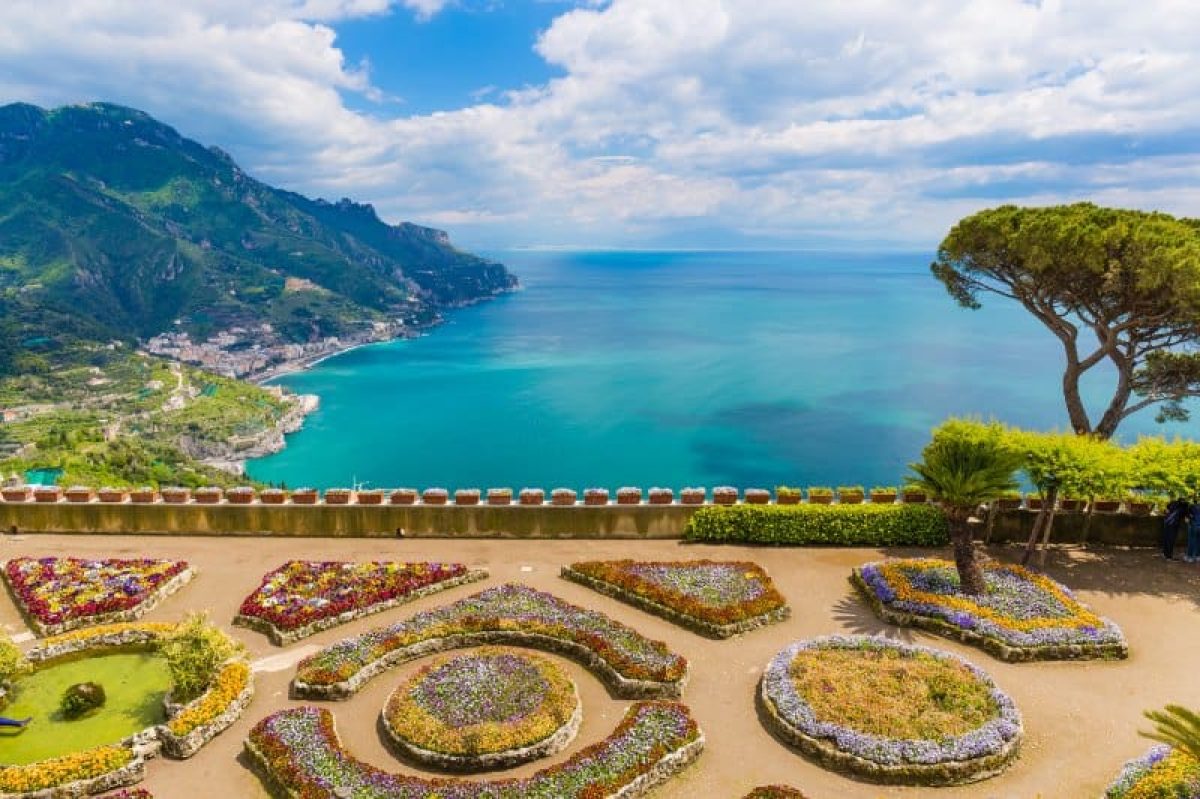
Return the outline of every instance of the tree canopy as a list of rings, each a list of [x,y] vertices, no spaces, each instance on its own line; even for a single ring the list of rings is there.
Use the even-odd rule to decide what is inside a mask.
[[[963,307],[980,308],[982,294],[993,294],[1018,301],[1057,337],[1064,348],[1063,392],[1070,423],[1075,433],[1110,438],[1124,419],[1144,408],[1158,406],[1158,420],[1186,420],[1185,399],[1200,396],[1200,222],[1164,214],[1101,207],[1088,203],[1038,208],[1006,206],[975,213],[956,224],[941,244],[931,271]],[[1107,361],[1115,368],[1116,380],[1110,400],[1098,419],[1093,420],[1080,394],[1080,379],[1090,370]]]

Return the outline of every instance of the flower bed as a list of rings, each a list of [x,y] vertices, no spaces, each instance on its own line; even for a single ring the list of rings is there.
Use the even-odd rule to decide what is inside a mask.
[[[241,716],[253,697],[253,681],[249,664],[244,660],[238,659],[226,663],[217,674],[208,689],[196,699],[185,705],[172,715],[168,723],[158,728],[159,738],[166,753],[180,759],[189,758],[215,737],[229,727]]]
[[[144,779],[145,759],[129,747],[118,745],[104,746],[19,766],[0,766],[0,799],[32,799],[36,797],[73,797],[90,795],[133,784]]]
[[[148,612],[190,580],[195,573],[185,561],[138,559],[83,560],[72,558],[45,557],[41,558],[16,558],[5,562],[3,570],[4,578],[17,604],[33,629],[40,635],[52,635],[84,626],[137,619]]]
[[[952,562],[934,559],[902,559],[867,564],[853,572],[851,580],[881,618],[893,624],[919,627],[975,645],[1006,661],[1100,658],[1127,658],[1128,650],[1123,634],[1114,623],[1100,617],[1075,600],[1067,588],[1049,578],[1012,565],[990,564],[983,567],[988,592],[976,598],[958,591],[958,578]]]
[[[1104,799],[1177,799],[1184,797],[1191,799],[1200,795],[1200,762],[1182,752],[1165,745],[1157,745],[1144,755],[1126,763],[1117,779],[1105,790]]]
[[[472,771],[510,767],[561,751],[574,739],[582,719],[582,708],[576,687],[564,671],[544,657],[488,647],[471,653],[441,658],[423,668],[389,697],[382,718],[384,729],[395,746],[404,754],[421,763],[449,770]]]
[[[1021,717],[1011,699],[998,689],[987,674],[965,660],[945,652],[867,636],[833,636],[796,642],[780,652],[768,665],[761,682],[760,696],[768,725],[780,737],[826,767],[883,783],[930,785],[950,785],[980,780],[1000,773],[1017,754],[1022,735]]]
[[[762,786],[756,788],[743,799],[806,799],[805,794],[798,790],[788,786],[774,785]]]
[[[343,749],[329,711],[313,707],[282,710],[261,721],[249,734],[246,751],[273,787],[286,797],[330,797],[335,786],[360,799],[522,799],[526,797],[553,797],[557,799],[630,799],[641,796],[685,767],[701,753],[705,739],[684,705],[670,702],[640,702],[631,707],[615,731],[607,739],[584,749],[562,763],[546,768],[527,778],[480,781],[433,779],[387,773],[356,759]]]
[[[277,645],[286,645],[325,629],[355,620],[448,588],[483,579],[488,575],[484,570],[470,570],[463,564],[381,562],[360,563],[292,560],[265,575],[258,589],[244,600],[233,623],[265,633]]]
[[[338,699],[354,694],[362,684],[393,665],[438,651],[487,644],[516,644],[567,655],[589,667],[621,697],[679,697],[688,676],[688,661],[670,651],[664,643],[651,640],[599,612],[574,606],[552,595],[519,585],[505,584],[442,607],[419,613],[407,620],[340,641],[301,661],[292,687],[295,696]]]
[[[562,576],[629,603],[707,636],[725,638],[785,619],[791,614],[786,602],[764,570],[756,564],[747,562],[716,562],[707,560],[668,562],[643,562],[622,560],[579,562],[562,569]]]

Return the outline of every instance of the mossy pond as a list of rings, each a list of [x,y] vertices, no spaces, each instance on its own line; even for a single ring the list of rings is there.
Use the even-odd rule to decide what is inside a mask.
[[[32,722],[23,730],[0,728],[0,765],[19,765],[115,742],[165,720],[162,701],[171,684],[166,662],[154,653],[124,652],[89,657],[50,665],[18,680],[10,693],[9,702],[0,711],[0,715],[19,719],[32,716]],[[66,720],[59,710],[60,698],[70,685],[95,681],[103,686],[108,700],[102,708],[76,720]]]

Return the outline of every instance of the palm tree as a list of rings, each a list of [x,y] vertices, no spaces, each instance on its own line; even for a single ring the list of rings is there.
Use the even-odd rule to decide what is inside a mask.
[[[1200,714],[1178,705],[1168,705],[1163,711],[1147,711],[1144,716],[1155,723],[1155,730],[1151,732],[1140,732],[1142,736],[1167,744],[1200,762]]]
[[[978,595],[986,590],[983,573],[976,559],[972,531],[969,522],[971,515],[980,504],[994,501],[1004,493],[1018,488],[1014,475],[1020,464],[1019,456],[1003,446],[998,435],[979,435],[979,428],[944,427],[923,450],[921,462],[909,465],[914,474],[908,478],[911,485],[926,492],[929,497],[940,505],[947,517],[961,589],[965,594]]]

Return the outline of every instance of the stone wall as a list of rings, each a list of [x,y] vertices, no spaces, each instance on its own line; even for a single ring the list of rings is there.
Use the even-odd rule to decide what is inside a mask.
[[[699,506],[669,505],[534,506],[338,505],[190,504],[60,503],[0,503],[0,532],[40,533],[286,536],[305,537],[413,537],[664,539],[680,538]],[[1056,516],[1053,541],[1061,543],[1089,542],[1098,544],[1157,547],[1162,517],[1125,514],[1089,514],[1061,511]],[[991,538],[993,542],[1024,541],[1037,515],[1035,511],[1016,510],[997,513]]]

